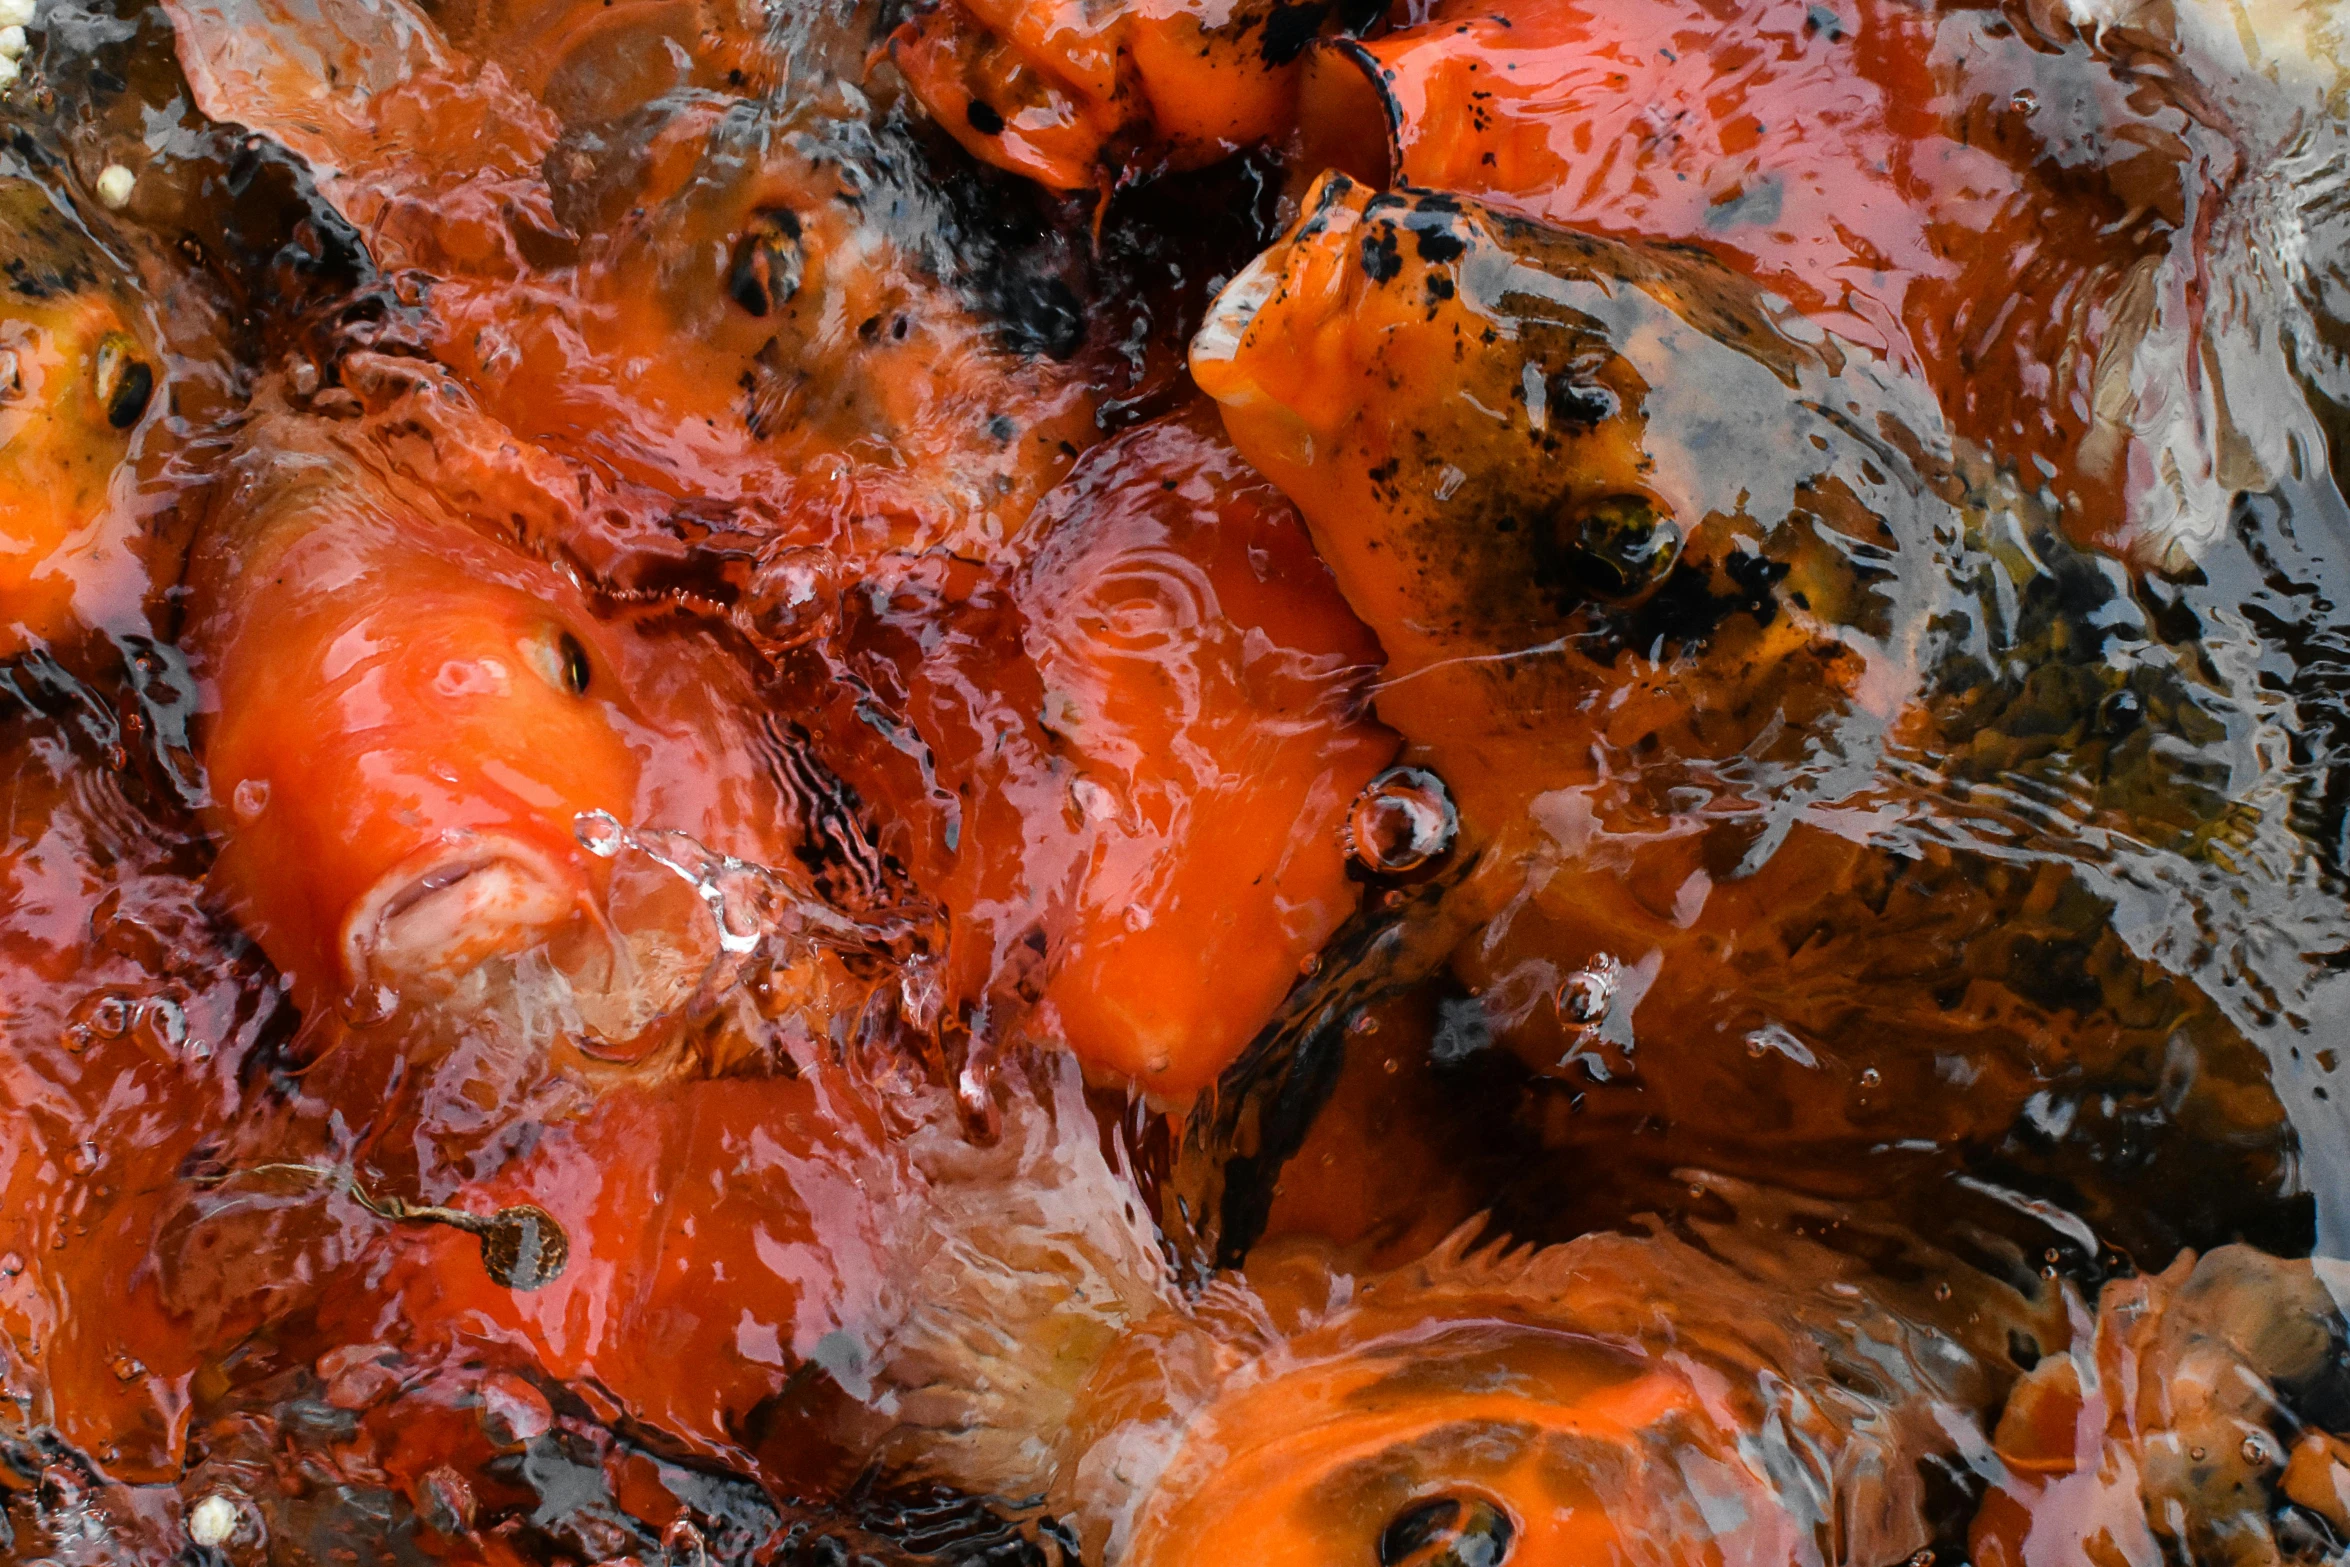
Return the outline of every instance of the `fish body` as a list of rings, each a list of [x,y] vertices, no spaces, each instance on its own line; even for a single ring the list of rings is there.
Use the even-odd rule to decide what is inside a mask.
[[[1205,1088],[1245,1045],[1359,900],[1340,834],[1354,796],[1393,754],[1394,738],[1365,711],[1365,682],[1377,650],[1316,559],[1295,512],[1196,410],[1130,430],[1085,456],[991,570],[924,557],[877,581],[837,638],[863,711],[828,725],[824,743],[864,798],[899,801],[909,877],[948,913],[944,980],[959,1007],[979,1007],[998,1038],[1058,1039],[1095,1067],[1175,1099]],[[872,743],[884,713],[895,745]]]
[[[1070,369],[1088,326],[1053,254],[1015,254],[989,211],[958,204],[921,147],[861,93],[837,81],[781,88],[793,55],[756,16],[727,5],[635,4],[559,15],[554,7],[289,7],[233,0],[178,8],[181,53],[199,107],[279,137],[323,170],[323,192],[368,239],[374,261],[420,303],[412,328],[476,401],[522,438],[572,464],[587,487],[569,544],[591,560],[596,547],[674,552],[680,502],[788,543],[863,552],[944,544],[975,551],[998,544],[1096,433],[1091,379]],[[775,35],[844,30],[802,16]]]
[[[2203,1088],[2177,1111],[2211,1146],[2238,1148],[2273,1182],[2284,1121],[2259,1050],[2197,982],[2127,949],[2066,836],[2123,833],[2160,856],[2291,852],[2238,793],[2258,769],[2234,747],[2239,701],[2190,643],[2172,647],[2119,579],[1951,442],[1924,387],[1850,352],[1704,257],[1538,226],[1447,192],[1370,191],[1330,175],[1287,236],[1230,283],[1193,347],[1193,369],[1243,453],[1297,503],[1339,586],[1387,654],[1374,707],[1458,801],[1463,872],[1425,921],[1489,1034],[1576,1088],[1574,1137],[1597,1138],[1599,1124],[1677,1128],[1707,1158],[1790,1181],[1794,1150],[1954,1147],[2007,1129],[2031,1095],[2052,1084],[2137,1096],[2169,1041],[2191,1042]],[[2001,835],[1938,770],[1968,781],[2023,773],[2067,802],[2032,870],[2001,861]],[[1798,1159],[1832,1182],[1834,1159]]]
[[[117,495],[141,428],[160,401],[160,359],[144,339],[127,289],[127,270],[29,179],[0,178],[0,657],[46,642],[137,597],[136,566],[124,533],[125,511]]]
[[[222,896],[287,974],[306,1013],[379,1012],[396,997],[447,997],[486,962],[540,954],[569,977],[573,996],[603,998],[602,1025],[622,1039],[686,995],[714,937],[696,891],[661,873],[650,901],[625,918],[609,903],[614,865],[582,844],[582,816],[687,832],[712,851],[768,862],[788,858],[789,816],[738,665],[704,638],[599,616],[575,578],[473,524],[439,500],[429,467],[402,471],[360,422],[282,414],[257,421],[209,520],[192,576],[192,630],[209,716],[203,747],[221,853],[213,874]],[[509,496],[504,518],[530,503],[526,479]]]
[[[1899,1561],[1932,1544],[1937,1531],[1923,1477],[1953,1454],[1952,1434],[2002,1381],[1971,1346],[1891,1313],[1848,1279],[1841,1310],[1828,1291],[1842,1272],[1807,1254],[1767,1282],[1673,1238],[1598,1235],[1532,1255],[1477,1254],[1457,1241],[1412,1267],[1356,1280],[1350,1296],[1306,1312],[1191,1417],[1113,1556],[1136,1567],[1215,1562],[1243,1549],[1282,1567],[1339,1559],[1554,1563],[1581,1559],[1738,1564]],[[1286,1305],[1276,1285],[1267,1308],[1278,1323]]]
[[[1878,466],[1846,410],[1933,427],[1930,407],[1902,406],[1900,386],[1841,376],[1797,322],[1768,311],[1737,280],[1691,257],[1535,226],[1440,192],[1378,193],[1334,174],[1317,186],[1293,231],[1226,287],[1192,349],[1193,370],[1243,453],[1297,503],[1346,599],[1377,633],[1386,659],[1376,707],[1428,757],[1477,831],[1501,832],[1634,765],[1627,749],[1713,774],[1731,792],[1765,777],[1800,788],[1821,775],[1805,756],[1866,755],[1878,727],[1915,688],[1912,637],[1933,585],[1926,571],[1854,570],[1852,555],[1931,562],[1955,513],[1941,498]],[[1700,669],[1714,689],[1692,703],[1691,679]]]
[[[396,987],[465,973],[493,954],[521,950],[590,915],[603,867],[578,844],[573,822],[585,810],[633,815],[640,770],[603,633],[578,592],[545,565],[491,543],[454,521],[372,490],[328,431],[287,420],[229,496],[196,581],[204,611],[197,630],[216,713],[204,751],[224,850],[216,873],[233,907],[314,1006],[378,983]]]
[[[1480,197],[1550,223],[1702,249],[1932,388],[1954,432],[2011,463],[2028,487],[2049,486],[2074,537],[2152,564],[2180,565],[2217,535],[2232,495],[2289,477],[2292,443],[2310,444],[2308,413],[2252,344],[2296,307],[2257,255],[2268,160],[2316,133],[2319,72],[2295,48],[2264,58],[2252,24],[2193,5],[1941,13],[1895,1],[1822,7],[1780,0],[1723,9],[1673,1],[1629,5],[1531,4],[1445,6],[1361,47],[1356,58],[1391,127],[1395,179]]]
[[[902,23],[890,40],[891,59],[940,126],[982,161],[1066,191],[1093,189],[1157,171],[1198,167],[1284,131],[1295,117],[1302,55],[1322,22],[1325,6],[1243,4],[1212,7],[1159,3],[1104,7],[1035,0],[941,0]]]
[[[156,822],[123,774],[41,724],[11,714],[0,720],[7,764],[0,768],[0,903],[10,912],[0,945],[0,1377],[12,1406],[11,1442],[31,1425],[91,1457],[115,1481],[148,1486],[178,1475],[196,1375],[207,1349],[174,1309],[156,1269],[125,1260],[151,1258],[165,1233],[187,1164],[234,1120],[243,1072],[266,1035],[283,1022],[261,956],[206,906],[200,843],[186,826]]]

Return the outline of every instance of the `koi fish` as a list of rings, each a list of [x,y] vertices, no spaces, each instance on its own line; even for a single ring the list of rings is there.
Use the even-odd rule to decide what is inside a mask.
[[[1489,833],[1613,769],[1599,747],[1640,745],[1645,756],[1721,762],[1741,753],[1775,771],[1796,759],[1796,736],[1856,756],[1915,687],[1915,626],[1935,590],[1924,571],[1854,571],[1852,548],[1886,561],[1932,560],[1955,511],[1849,430],[1850,412],[1934,439],[1933,410],[1853,365],[1842,374],[1800,321],[1766,310],[1737,279],[1688,257],[1535,226],[1440,192],[1373,193],[1341,174],[1317,184],[1292,231],[1226,286],[1192,347],[1191,366],[1243,454],[1296,503],[1347,600],[1378,635],[1387,660],[1375,703],[1457,793],[1464,821]],[[1723,684],[1701,705],[1688,701],[1691,664]]]
[[[687,831],[715,852],[780,861],[785,807],[743,675],[731,658],[689,632],[661,634],[599,617],[574,577],[475,528],[437,496],[430,463],[401,473],[360,422],[276,413],[255,423],[209,520],[191,572],[193,647],[210,717],[202,752],[213,796],[207,819],[222,845],[213,876],[223,898],[285,973],[307,1014],[448,996],[486,962],[540,952],[567,976],[574,998],[604,996],[619,1037],[678,996],[675,968],[716,933],[692,937],[699,895],[684,886],[614,927],[611,864],[582,845],[583,816]],[[531,501],[526,478],[512,475],[509,495],[469,497],[504,522]]]
[[[1704,259],[1530,224],[1459,196],[1411,190],[1379,194],[1329,175],[1287,236],[1229,284],[1193,346],[1192,367],[1243,453],[1297,503],[1340,587],[1387,654],[1374,706],[1458,800],[1464,877],[1433,912],[1425,951],[1446,954],[1494,1032],[1538,1070],[1575,1079],[1596,1122],[1657,1117],[1702,1139],[1711,1160],[1744,1146],[1772,1169],[1803,1144],[1953,1143],[1999,1132],[2051,1076],[2128,1077],[2138,1052],[2192,1040],[2205,1089],[2188,1115],[2220,1141],[2274,1155],[2285,1123],[2260,1051],[2193,980],[2123,948],[2070,856],[2020,876],[1971,851],[1989,832],[1929,776],[2020,772],[2162,856],[2282,852],[2282,824],[2247,814],[2196,747],[2220,743],[2229,701],[2188,644],[2134,671],[2102,654],[2108,622],[2166,642],[2037,506],[1952,447],[1919,383],[1885,375]],[[1868,819],[1933,824],[1933,854],[1870,842]]]
[[[1143,425],[1090,452],[1003,551],[1011,563],[995,572],[923,559],[876,583],[865,612],[841,632],[842,666],[869,698],[831,744],[862,796],[900,801],[910,878],[949,914],[944,983],[960,1005],[985,1009],[998,1046],[1022,1035],[1064,1043],[1091,1065],[1172,1098],[1204,1089],[1240,1052],[1360,900],[1340,837],[1352,801],[1393,754],[1394,738],[1364,712],[1364,684],[1378,650],[1331,584],[1291,508],[1197,411]],[[857,742],[884,710],[893,716],[904,750]]]
[[[0,707],[5,765],[0,767],[0,898],[10,912],[0,938],[0,1375],[27,1424],[91,1457],[115,1481],[152,1485],[180,1473],[196,1377],[206,1349],[172,1306],[148,1259],[166,1225],[184,1164],[234,1119],[243,1071],[263,1037],[282,1021],[261,955],[205,906],[199,841],[188,828],[148,819],[124,788],[124,773]]]
[[[137,317],[118,287],[124,271],[34,182],[0,179],[0,657],[56,638],[120,588],[117,580],[129,558],[112,494],[160,389],[159,359],[138,333]]]
[[[2264,1538],[2271,1518],[2292,1511],[2262,1485],[2231,1486],[2220,1440],[2274,1477],[2286,1443],[2331,1443],[2321,1423],[2338,1415],[2325,1365],[2342,1317],[2307,1263],[2234,1246],[2183,1256],[2167,1274],[2108,1284],[2093,1311],[2065,1285],[2024,1293],[1859,1212],[1793,1201],[1706,1176],[1714,1216],[1540,1248],[1480,1239],[1481,1220],[1405,1266],[1356,1275],[1335,1269],[1326,1244],[1268,1245],[1230,1275],[1181,1300],[1164,1284],[1159,1307],[1082,1290],[1053,1297],[1051,1309],[1121,1326],[1106,1349],[1074,1366],[1053,1359],[1079,1341],[1075,1327],[956,1336],[942,1289],[925,1351],[944,1359],[897,1461],[980,1488],[1031,1486],[1106,1567],[1189,1567],[1233,1560],[1483,1567],[1607,1558],[1735,1565],[1918,1560],[2008,1540],[1999,1561],[2038,1559],[2036,1548],[2085,1519],[2077,1539],[2126,1519],[2113,1538]],[[2039,1487],[2067,1474],[2102,1503],[2098,1515],[2022,1512]],[[2350,1471],[2306,1460],[2305,1494]],[[1024,1447],[1001,1441],[1002,1425],[1045,1433]],[[2116,1418],[2071,1420],[2082,1396]],[[2014,1552],[2023,1523],[2037,1522],[2032,1555]]]
[[[1897,3],[1609,4],[1478,4],[1445,4],[1350,53],[1389,127],[1395,180],[1472,195],[1553,224],[1701,249],[1785,298],[1822,325],[1932,385],[1954,432],[2008,461],[2030,489],[2049,486],[2075,539],[2175,569],[2211,543],[2235,494],[2271,488],[2323,443],[2268,334],[2303,310],[2264,257],[2297,246],[2298,204],[2274,160],[2328,137],[2318,105],[2339,67],[2280,14],[2253,21],[2193,3],[1941,14]]]
[[[1163,4],[1093,7],[1050,0],[940,0],[901,24],[890,40],[890,58],[937,123],[980,160],[1063,191],[1090,189],[1155,172],[1201,167],[1251,143],[1276,138],[1295,120],[1302,57],[1330,9],[1326,3],[1255,3],[1216,9]]]
[[[1095,432],[1092,379],[1066,364],[1087,339],[1078,299],[1049,254],[1009,252],[990,212],[961,210],[919,145],[848,87],[760,95],[788,70],[757,16],[725,4],[634,3],[601,8],[481,7],[429,16],[414,6],[287,8],[268,0],[195,0],[173,11],[192,93],[201,109],[279,138],[318,167],[323,191],[368,239],[375,262],[421,299],[414,328],[480,405],[518,435],[577,466],[593,525],[563,544],[585,551],[598,530],[618,531],[623,546],[661,549],[683,501],[798,544],[853,550],[987,547],[1014,529]]]

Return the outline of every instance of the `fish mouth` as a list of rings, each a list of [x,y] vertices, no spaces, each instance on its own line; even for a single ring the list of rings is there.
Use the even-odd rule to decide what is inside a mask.
[[[1203,368],[1213,370],[1230,367],[1238,357],[1247,329],[1278,290],[1281,282],[1281,269],[1274,256],[1286,246],[1279,245],[1256,256],[1216,294],[1193,340],[1188,354],[1196,378]]]
[[[375,983],[393,988],[457,980],[491,958],[529,950],[575,918],[589,900],[578,878],[546,851],[515,836],[485,833],[434,845],[414,855],[380,878],[344,920],[341,949],[349,984]]]
[[[1353,228],[1355,214],[1348,209],[1360,187],[1346,174],[1333,171],[1321,175],[1305,196],[1300,216],[1290,229],[1231,278],[1210,303],[1188,350],[1188,365],[1198,387],[1227,408],[1252,407],[1269,399],[1249,367],[1266,356],[1262,347],[1252,348],[1249,337],[1268,307],[1285,300],[1287,309],[1317,316],[1333,302],[1308,253],[1331,242],[1330,236]]]

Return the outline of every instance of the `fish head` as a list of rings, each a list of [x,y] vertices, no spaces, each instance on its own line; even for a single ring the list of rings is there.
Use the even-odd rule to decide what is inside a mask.
[[[244,470],[197,580],[206,610],[196,639],[211,677],[213,717],[204,752],[222,848],[215,879],[273,959],[312,998],[338,998],[373,988],[430,993],[493,958],[567,938],[599,947],[595,910],[606,868],[575,835],[581,813],[606,810],[627,821],[637,798],[644,727],[615,675],[620,656],[581,592],[562,572],[429,509],[425,499],[367,482],[311,431]]]
[[[1595,1232],[1541,1249],[1478,1242],[1473,1223],[1415,1264],[1348,1276],[1324,1245],[1269,1243],[1248,1261],[1249,1312],[1203,1306],[1194,1319],[1226,1357],[1179,1396],[1159,1446],[1127,1445],[1108,1469],[1135,1489],[1083,1519],[1122,1567],[1355,1562],[1393,1567],[1541,1567],[1595,1561],[1691,1567],[1911,1557],[1945,1522],[1918,1474],[1951,1454],[1954,1428],[1995,1402],[1997,1334],[2028,1315],[2018,1300],[1934,1254],[1923,1280],[1960,1278],[1964,1305],[1938,1317],[1919,1286],[1883,1286],[1859,1261],[1771,1224],[1708,1223],[1683,1236]],[[1758,1216],[1785,1211],[1778,1197],[1716,1183]],[[1096,1386],[1135,1401],[1108,1376]]]
[[[1568,264],[1554,271],[1529,263],[1508,219],[1434,191],[1378,193],[1336,173],[1319,182],[1293,230],[1225,287],[1192,346],[1192,369],[1244,451],[1302,506],[1357,609],[1381,631],[1391,658],[1475,641],[1493,649],[1549,640],[1584,605],[1637,601],[1665,577],[1702,523],[1699,496],[1682,492],[1649,447],[1650,370],[1625,349],[1625,283],[1612,275],[1616,247],[1561,234]]]
[[[1702,255],[1543,226],[1465,197],[1407,187],[1378,192],[1331,173],[1310,192],[1292,229],[1224,287],[1191,346],[1191,367],[1243,454],[1296,503],[1348,603],[1377,635],[1387,662],[1376,710],[1452,786],[1471,832],[1519,831],[1539,796],[1645,770],[1718,793],[1719,760],[1761,745],[1798,764],[1811,747],[1875,748],[1877,731],[1915,687],[1917,640],[1945,589],[1935,565],[1958,516],[1948,490],[1926,476],[1942,427],[1926,389],[1847,348]]]
[[[1672,1505],[1642,1471],[1653,1447],[1674,1432],[1700,1451],[1714,1445],[1687,1387],[1604,1342],[1517,1321],[1439,1319],[1309,1351],[1312,1358],[1224,1400],[1194,1429],[1142,1514],[1126,1561],[1136,1567],[1192,1567],[1242,1560],[1283,1567],[1349,1560],[1392,1567],[1493,1567],[1585,1561],[1701,1561],[1672,1548]]]
[[[90,553],[92,529],[108,511],[110,493],[161,382],[158,357],[136,330],[132,312],[113,284],[121,269],[43,192],[30,182],[0,179],[0,606],[0,652],[11,651],[23,638],[54,636],[71,612],[77,555]]]

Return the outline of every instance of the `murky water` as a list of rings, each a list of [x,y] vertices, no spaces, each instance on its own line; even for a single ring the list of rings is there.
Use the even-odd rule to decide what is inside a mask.
[[[0,1],[0,1558],[30,1562],[1370,1564],[2327,1562],[2350,1552],[2350,1128],[2340,1090],[2350,1039],[2350,516],[2336,455],[2350,435],[2350,136],[2339,18],[2327,7],[1510,0],[1271,6],[326,0]]]

